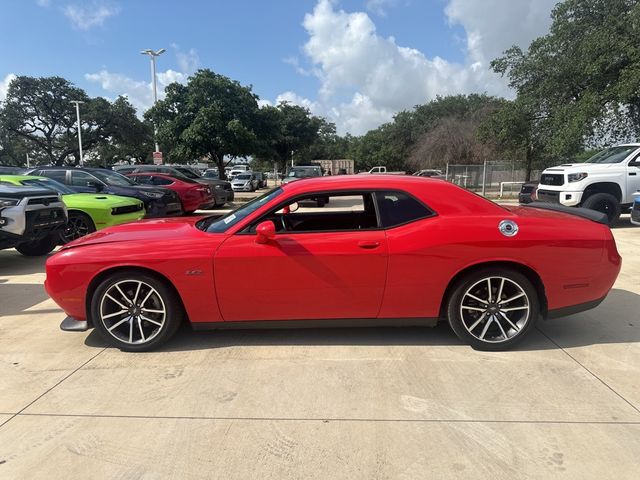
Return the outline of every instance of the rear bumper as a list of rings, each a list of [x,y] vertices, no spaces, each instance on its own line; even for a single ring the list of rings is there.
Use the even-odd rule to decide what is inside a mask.
[[[578,313],[592,309],[598,306],[606,297],[607,296],[591,301],[575,305],[560,308],[548,311],[546,318],[551,319],[572,315]]]

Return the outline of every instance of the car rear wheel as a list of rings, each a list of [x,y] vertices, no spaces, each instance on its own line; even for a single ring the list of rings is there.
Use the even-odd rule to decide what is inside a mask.
[[[61,244],[65,244],[82,237],[88,234],[96,231],[96,229],[92,219],[87,214],[80,212],[69,212],[68,222],[64,229],[61,230],[59,234],[59,240]]]
[[[140,272],[120,272],[109,277],[101,283],[95,291],[91,300],[91,311],[94,326],[104,339],[112,345],[124,351],[149,351],[161,345],[173,336],[183,319],[184,315],[181,303],[176,293],[162,281],[151,275]]]
[[[42,256],[47,254],[54,250],[57,244],[57,239],[54,233],[40,239],[19,244],[15,247],[18,252],[25,256]]]
[[[591,195],[582,203],[582,207],[598,211],[607,215],[609,225],[613,226],[619,218],[621,211],[619,202],[613,195],[606,193],[596,193]]]
[[[507,349],[522,339],[534,326],[539,314],[539,300],[535,289],[529,280],[522,274],[513,270],[491,269],[484,269],[466,276],[457,282],[449,299],[447,311],[450,325],[459,338],[479,350],[497,351]]]

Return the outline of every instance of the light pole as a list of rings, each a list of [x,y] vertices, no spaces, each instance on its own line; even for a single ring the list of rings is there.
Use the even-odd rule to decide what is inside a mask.
[[[162,48],[156,51],[148,49],[141,51],[141,54],[150,56],[151,62],[151,69],[153,90],[154,100],[154,106],[157,101],[157,91],[156,68],[156,58],[166,51],[164,48]],[[159,146],[157,142],[157,129],[154,123],[154,131],[155,151],[159,153]]]
[[[80,113],[80,109],[79,105],[85,103],[82,101],[72,101],[69,103],[75,104],[77,117],[77,131],[78,135],[79,153],[79,158],[80,166],[84,165],[83,164],[83,151],[82,147],[81,128]]]

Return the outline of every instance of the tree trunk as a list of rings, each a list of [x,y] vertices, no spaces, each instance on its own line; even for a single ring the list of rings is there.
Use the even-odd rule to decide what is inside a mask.
[[[224,155],[220,155],[216,152],[212,152],[210,155],[211,157],[215,162],[217,166],[219,174],[219,178],[222,180],[226,180],[227,179],[225,170],[224,159]]]
[[[531,180],[532,167],[533,159],[533,147],[532,145],[528,145],[526,149],[525,156],[526,170],[525,177],[525,181],[528,182]]]

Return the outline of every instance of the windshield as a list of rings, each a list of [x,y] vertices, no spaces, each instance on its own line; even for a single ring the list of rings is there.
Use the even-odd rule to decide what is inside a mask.
[[[626,157],[638,148],[637,146],[618,146],[609,148],[598,153],[587,160],[586,159],[586,163],[611,164],[622,162]]]
[[[276,188],[256,198],[237,209],[220,218],[208,219],[198,222],[197,227],[210,233],[220,233],[224,232],[237,223],[248,216],[262,206],[282,193],[282,188]]]
[[[126,177],[118,173],[106,169],[104,170],[92,170],[91,173],[108,185],[115,186],[131,186],[135,184],[132,181]]]
[[[236,177],[236,179],[241,180],[247,180],[251,179],[251,175],[245,174],[241,174]]]
[[[302,178],[320,176],[320,173],[315,169],[295,169],[297,170],[292,170],[288,173],[288,177],[298,178]]]
[[[203,176],[205,178],[219,179],[219,175],[217,171],[206,171]]]
[[[72,194],[77,193],[65,185],[55,180],[46,178],[41,179],[28,179],[21,182],[23,185],[32,186],[36,186],[45,188],[56,192],[63,195],[66,194]]]

